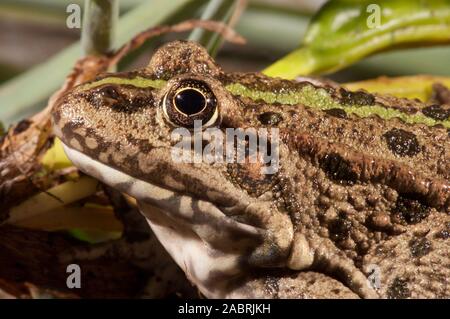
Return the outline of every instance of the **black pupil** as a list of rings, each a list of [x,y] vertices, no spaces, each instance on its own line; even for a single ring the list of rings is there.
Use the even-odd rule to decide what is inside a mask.
[[[192,115],[198,113],[204,109],[206,103],[205,96],[200,92],[194,89],[186,89],[179,92],[175,97],[175,104],[179,111],[183,113],[188,115]]]

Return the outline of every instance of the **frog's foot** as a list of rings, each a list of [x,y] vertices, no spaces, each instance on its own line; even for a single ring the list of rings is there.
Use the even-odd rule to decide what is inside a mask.
[[[292,269],[301,270],[316,270],[339,280],[355,293],[362,298],[379,298],[378,294],[371,286],[368,280],[361,270],[357,268],[352,260],[347,257],[344,253],[339,250],[327,239],[320,237],[314,233],[307,233],[307,235],[296,233],[288,267]]]
[[[358,295],[353,292],[347,287],[337,280],[320,273],[308,271],[300,272],[285,270],[275,270],[273,271],[264,271],[264,274],[256,274],[251,278],[241,282],[237,282],[226,296],[228,298],[269,298],[292,299],[349,299],[358,298]]]

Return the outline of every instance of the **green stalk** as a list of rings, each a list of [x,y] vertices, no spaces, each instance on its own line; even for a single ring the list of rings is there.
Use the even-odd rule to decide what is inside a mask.
[[[327,3],[313,19],[305,36],[303,46],[289,54],[266,69],[264,73],[270,76],[278,76],[288,78],[294,78],[299,75],[303,75],[332,72],[343,68],[367,56],[377,52],[405,46],[435,45],[450,42],[450,0],[380,0],[376,2],[375,9],[378,8],[380,19],[380,25],[373,25],[375,13],[368,9],[374,8],[373,0],[350,1],[346,0],[332,0]]]
[[[81,41],[84,53],[84,55],[104,55],[113,50],[113,46],[119,15],[119,11],[118,0],[85,0],[83,26]]]
[[[237,0],[211,0],[205,8],[201,17],[202,20],[210,20],[221,21],[226,24],[229,24],[238,5],[242,5],[242,2]],[[188,39],[188,40],[197,42],[204,46],[211,56],[215,56],[223,43],[223,39],[219,34],[201,29],[197,28],[192,31]]]
[[[221,7],[225,4],[227,4],[225,0],[210,0],[203,11],[201,18],[203,20],[210,20],[214,18],[220,11]],[[188,38],[189,41],[197,41],[195,42],[201,43],[202,38],[205,36],[205,30],[204,30],[200,28],[195,28],[191,33]]]

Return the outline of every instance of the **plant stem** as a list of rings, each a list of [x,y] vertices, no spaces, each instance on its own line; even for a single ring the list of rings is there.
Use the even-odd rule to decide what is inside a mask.
[[[118,0],[85,0],[84,14],[82,36],[81,38],[83,50],[85,55],[103,55],[113,50],[113,46],[119,14],[119,9]]]
[[[201,17],[202,20],[212,20],[221,21],[226,24],[230,24],[236,10],[244,11],[238,6],[245,6],[247,1],[233,0],[235,1],[227,0],[211,0],[206,7]],[[215,57],[223,42],[223,40],[219,34],[202,29],[194,29],[189,36],[188,40],[195,41],[204,46],[211,56]]]

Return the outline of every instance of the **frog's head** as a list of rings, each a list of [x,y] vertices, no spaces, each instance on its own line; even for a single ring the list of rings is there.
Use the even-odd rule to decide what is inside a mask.
[[[174,146],[179,145],[173,134],[175,129],[190,133],[196,119],[202,122],[202,129],[215,128],[223,132],[228,128],[245,127],[250,121],[244,117],[242,101],[227,89],[226,76],[202,47],[190,42],[177,41],[167,44],[155,53],[148,67],[143,70],[122,74],[107,74],[92,82],[78,86],[59,100],[54,110],[55,133],[62,141],[69,157],[80,169],[113,187],[134,197],[162,243],[192,281],[198,285],[203,292],[210,296],[220,296],[224,288],[221,284],[256,267],[282,267],[289,263],[292,255],[293,226],[287,214],[280,211],[271,199],[271,179],[260,175],[257,164],[229,164],[221,162],[181,162],[174,157]],[[200,150],[204,150],[204,138],[200,142]],[[189,152],[192,156],[196,151],[194,146]],[[264,191],[252,192],[251,187]]]

